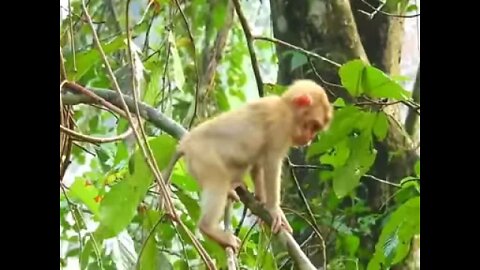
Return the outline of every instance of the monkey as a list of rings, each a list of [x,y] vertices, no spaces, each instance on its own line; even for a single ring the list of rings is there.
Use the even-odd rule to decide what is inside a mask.
[[[221,230],[218,224],[223,215],[228,197],[239,202],[239,198],[234,189],[244,185],[243,178],[249,172],[254,184],[256,198],[265,206],[272,218],[271,231],[276,234],[282,227],[291,233],[292,229],[280,206],[281,168],[283,160],[290,148],[308,145],[318,133],[327,129],[333,117],[333,109],[323,88],[312,80],[302,79],[291,83],[281,96],[273,95],[259,98],[231,111],[225,112],[198,125],[180,139],[177,149],[164,174],[167,183],[175,163],[183,156],[189,173],[198,181],[201,190],[200,199],[200,218],[198,225],[201,232],[224,247],[232,247],[236,253],[242,241],[233,234]]]

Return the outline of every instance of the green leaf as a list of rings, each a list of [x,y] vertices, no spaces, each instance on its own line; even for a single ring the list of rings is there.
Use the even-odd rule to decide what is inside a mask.
[[[340,239],[341,239],[343,249],[345,250],[348,255],[353,257],[357,250],[358,250],[360,243],[360,238],[352,234],[348,234],[346,235],[342,235]]]
[[[156,99],[159,96],[161,84],[160,83],[160,79],[162,78],[163,68],[158,62],[157,65],[155,65],[151,71],[150,80],[147,85],[146,94],[145,92],[144,102],[147,104],[152,106],[155,105]]]
[[[218,30],[219,29],[224,25],[225,20],[226,16],[226,1],[217,1],[214,3],[216,3],[213,8],[212,15],[213,16],[212,19],[214,27]]]
[[[89,261],[90,255],[93,251],[93,247],[92,240],[90,239],[88,240],[87,240],[82,250],[82,252],[80,256],[80,269],[86,269],[87,266]]]
[[[115,156],[114,163],[116,165],[118,165],[123,161],[127,160],[128,156],[128,150],[126,145],[124,141],[122,141],[117,144],[117,151]]]
[[[71,81],[78,81],[94,66],[103,61],[96,47],[89,50],[82,52],[78,52],[74,55],[72,54],[66,57],[65,65]],[[118,51],[126,46],[125,38],[127,37],[125,35],[121,35],[107,43],[101,43],[102,48],[107,56],[112,53]],[[74,70],[73,56],[75,56],[75,61],[76,73]]]
[[[134,242],[131,236],[125,231],[124,231],[113,239],[109,241],[109,244],[112,248],[112,259],[117,269],[133,269],[137,261],[137,254],[134,246]]]
[[[334,114],[333,120],[329,129],[325,133],[320,134],[318,142],[313,143],[308,149],[307,153],[307,157],[311,157],[315,155],[320,154],[333,147],[338,143],[346,138],[348,134],[352,132],[355,124],[361,116],[361,111],[357,107],[353,106],[346,106],[346,107],[336,110]]]
[[[341,198],[345,196],[358,186],[361,177],[368,171],[375,161],[376,153],[371,146],[371,135],[367,132],[363,132],[358,136],[350,139],[350,145],[351,153],[344,167],[335,170],[333,180],[333,188],[337,196]]]
[[[334,168],[338,168],[345,165],[350,155],[349,143],[349,139],[345,139],[337,144],[334,148],[334,151],[328,153],[320,157],[320,160],[322,164],[329,164],[333,166]]]
[[[362,85],[362,77],[366,67],[365,63],[362,60],[358,59],[356,60],[350,61],[341,66],[339,70],[339,74],[342,84],[352,96],[356,97],[360,95],[364,92]]]
[[[98,230],[102,237],[107,238],[113,237],[126,228],[133,218],[137,210],[137,207],[145,195],[153,180],[153,175],[144,158],[139,148],[132,157],[135,161],[133,167],[133,173],[125,178],[126,179],[115,185],[112,188],[105,196],[100,206],[100,225]],[[148,141],[153,153],[154,157],[160,170],[166,167],[171,157],[175,150],[175,140],[167,135],[162,135]]]
[[[357,97],[364,93],[373,98],[390,98],[398,100],[406,100],[410,95],[410,93],[404,89],[396,82],[380,70],[372,66],[366,64],[361,60],[357,59],[348,62],[340,67],[339,74],[342,84],[352,96]]]
[[[420,195],[409,200],[400,206],[397,210],[393,212],[388,221],[383,228],[379,239],[375,247],[375,253],[368,265],[368,270],[375,269],[382,269],[386,267],[389,267],[402,261],[408,253],[413,236],[420,233]]]
[[[416,11],[418,10],[418,6],[414,4],[412,4],[408,6],[406,11],[407,13],[410,12]]]
[[[179,187],[181,187],[184,191],[193,192],[199,191],[199,187],[198,183],[192,176],[182,169],[179,168],[179,169],[175,171],[172,175],[172,183],[173,183]],[[179,171],[178,173],[176,172]]]
[[[390,98],[398,100],[404,100],[409,99],[410,93],[397,83],[390,78],[384,73],[380,70],[372,66],[368,66],[365,70],[363,80],[362,80],[366,94],[374,98]]]
[[[229,111],[230,109],[230,105],[227,97],[224,91],[223,90],[219,90],[214,92],[215,94],[216,100],[220,110],[223,111]]]
[[[183,88],[185,81],[185,77],[179,54],[175,43],[175,39],[173,35],[172,31],[169,31],[168,40],[170,44],[170,51],[173,61],[173,70],[174,74],[173,75],[175,83],[178,89],[183,90]]]
[[[106,163],[109,161],[110,157],[107,151],[101,147],[99,147],[95,149],[97,156],[101,166],[104,173],[108,172],[111,168],[111,166]]]
[[[292,53],[291,64],[291,71],[292,71],[301,66],[307,63],[308,61],[307,57],[302,53],[296,51]]]
[[[333,106],[338,107],[345,107],[346,105],[345,100],[343,98],[339,97],[340,98],[337,98],[333,104]]]
[[[266,83],[264,85],[264,90],[265,96],[268,95],[281,95],[287,88],[286,86],[282,85]]]
[[[92,185],[91,181],[87,181],[86,179],[76,179],[70,188],[69,193],[70,198],[76,198],[83,202],[94,215],[98,217],[99,211],[99,204],[95,200],[99,193],[96,187]]]
[[[177,195],[178,196],[180,200],[186,208],[188,212],[188,213],[193,220],[196,221],[199,219],[200,212],[200,208],[197,200],[192,199],[191,197],[187,195],[182,192],[178,192]]]
[[[140,200],[141,195],[138,187],[131,184],[129,180],[125,180],[114,185],[111,189],[105,196],[100,205],[100,225],[97,230],[101,238],[106,239],[116,236],[119,233],[129,224],[136,212],[136,208]]]
[[[373,127],[373,132],[376,137],[379,141],[383,141],[387,134],[388,130],[388,125],[389,125],[387,117],[385,113],[383,112],[378,112],[377,115],[374,126]]]

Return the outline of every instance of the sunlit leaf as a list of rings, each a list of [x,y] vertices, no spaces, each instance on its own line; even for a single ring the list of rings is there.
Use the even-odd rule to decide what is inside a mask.
[[[172,31],[168,31],[168,40],[170,44],[170,50],[173,61],[173,70],[174,80],[176,85],[178,89],[183,90],[183,88],[185,81],[185,76],[183,71],[183,67],[181,61],[175,42],[175,39]]]
[[[378,140],[383,141],[383,140],[386,136],[388,131],[388,125],[389,125],[387,117],[384,112],[378,112],[377,115],[374,126],[373,127],[373,132]]]
[[[97,189],[93,184],[91,180],[83,179],[78,177],[71,186],[69,190],[69,194],[72,198],[76,198],[82,201],[94,215],[99,215],[99,204],[95,201],[95,197],[97,197],[99,193]]]
[[[418,196],[407,201],[391,214],[388,221],[383,228],[379,239],[375,247],[375,253],[368,265],[368,270],[373,269],[382,269],[385,267],[389,267],[403,260],[408,253],[413,236],[420,233],[420,197]],[[384,267],[380,267],[381,264]]]

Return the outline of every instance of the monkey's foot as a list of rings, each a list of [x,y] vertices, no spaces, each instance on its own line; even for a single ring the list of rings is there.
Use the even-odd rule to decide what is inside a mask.
[[[281,227],[283,226],[288,232],[292,233],[294,231],[293,230],[290,225],[284,214],[283,210],[279,207],[275,207],[271,208],[267,208],[272,218],[272,222],[271,229],[273,233],[277,233],[279,232]]]
[[[239,202],[240,200],[239,196],[238,195],[234,189],[233,189],[229,191],[228,194],[228,198],[229,198],[235,202]]]
[[[236,255],[237,254],[238,254],[240,248],[241,242],[241,240],[236,236],[232,233],[227,233],[225,239],[222,244],[225,247],[231,247]]]

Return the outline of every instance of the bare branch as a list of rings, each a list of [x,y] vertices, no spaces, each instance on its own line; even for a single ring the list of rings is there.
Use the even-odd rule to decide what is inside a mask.
[[[247,43],[248,48],[251,60],[251,62],[256,81],[259,95],[260,97],[264,97],[263,84],[259,69],[256,54],[253,45],[253,37],[247,21],[244,15],[240,5],[239,0],[232,0],[238,17],[242,26]]]
[[[289,254],[296,263],[299,270],[316,270],[316,267],[312,264],[308,258],[303,252],[291,234],[290,234],[283,229],[277,234],[278,238],[283,245],[287,250]],[[253,195],[245,190],[241,187],[237,187],[235,190],[238,195],[243,203],[251,210],[253,214],[259,217],[266,223],[271,226],[272,222],[272,218],[266,209],[257,201],[255,199]]]
[[[293,164],[289,158],[287,156],[287,161],[290,168],[290,172],[294,181],[296,187],[301,199],[305,206],[311,222],[312,223],[311,225],[314,230],[317,234],[321,242],[323,248],[322,252],[323,258],[323,269],[327,269],[327,263],[326,248],[325,241],[322,235],[321,235],[319,227],[312,210],[304,193],[297,178],[294,170],[295,169],[290,166]]]
[[[325,57],[321,56],[317,54],[304,49],[297,46],[275,38],[256,36],[252,37],[256,40],[261,40],[268,41],[282,45],[298,51],[301,52],[307,56],[308,56],[322,60],[331,64],[337,67],[341,67],[341,64],[338,63]]]
[[[412,18],[419,17],[420,15],[420,13],[410,15],[406,15],[392,14],[381,10],[381,8],[386,4],[382,3],[378,6],[380,7],[375,7],[366,1],[365,0],[361,0],[362,2],[374,10],[372,13],[368,13],[368,12],[361,10],[358,11],[368,16],[370,18],[368,19],[373,19],[374,16],[377,12],[384,15],[392,17],[405,18]]]
[[[102,138],[94,137],[82,134],[70,129],[60,125],[60,129],[61,131],[78,139],[92,143],[108,143],[125,139],[128,136],[132,133],[132,129],[130,128],[125,132],[124,133],[117,136],[111,137]]]

